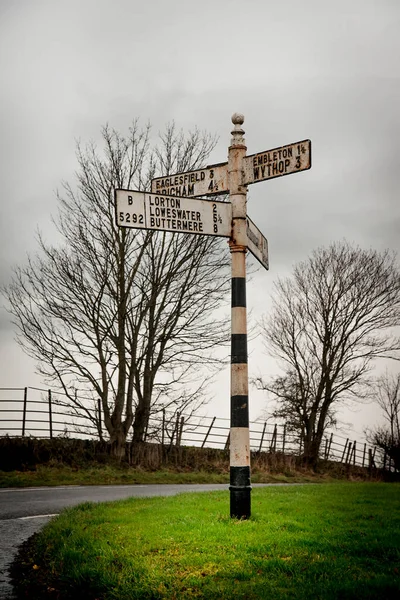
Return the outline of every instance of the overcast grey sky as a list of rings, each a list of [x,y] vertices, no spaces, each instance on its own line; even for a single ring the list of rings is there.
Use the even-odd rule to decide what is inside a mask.
[[[171,119],[184,129],[204,128],[220,137],[210,162],[226,161],[233,111],[245,114],[244,128],[249,155],[310,137],[313,147],[313,165],[310,171],[249,186],[248,214],[269,240],[270,272],[259,271],[248,286],[248,304],[256,316],[266,311],[273,279],[290,272],[292,264],[307,257],[314,247],[345,238],[364,247],[400,249],[399,157],[400,63],[400,2],[396,0],[246,0],[169,0],[0,0],[0,72],[1,82],[0,141],[1,203],[0,282],[8,283],[14,263],[21,264],[36,247],[35,232],[39,228],[49,240],[55,235],[50,216],[56,214],[55,191],[62,180],[74,181],[75,140],[98,139],[101,126],[107,122],[124,133],[134,117],[152,122],[155,136]],[[14,334],[7,312],[0,310],[0,386],[39,385],[33,364],[13,341]],[[210,412],[224,417],[229,413],[229,374],[223,373]],[[250,345],[250,371],[272,373],[276,366],[255,345]],[[354,422],[355,433],[376,419],[376,409],[368,407],[343,417]],[[254,420],[263,406],[263,397],[253,391],[249,416]]]

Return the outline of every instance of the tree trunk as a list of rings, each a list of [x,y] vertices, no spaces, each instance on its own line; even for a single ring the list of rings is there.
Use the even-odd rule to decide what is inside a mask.
[[[306,434],[304,441],[304,449],[302,457],[302,461],[305,467],[313,469],[311,470],[316,470],[318,463],[320,443],[317,438],[312,431],[310,435]]]
[[[125,457],[126,449],[126,434],[121,425],[121,428],[115,429],[113,433],[111,434],[110,439],[110,455],[115,458],[120,463]]]
[[[150,414],[150,404],[143,398],[136,409],[135,413],[135,417],[133,425],[133,435],[132,442],[134,445],[144,441],[144,436],[146,429],[148,425]]]

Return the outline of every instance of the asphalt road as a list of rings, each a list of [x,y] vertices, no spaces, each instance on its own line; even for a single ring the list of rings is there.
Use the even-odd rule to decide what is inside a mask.
[[[14,558],[20,544],[27,539],[47,523],[51,517],[57,515],[62,509],[88,501],[101,502],[121,499],[129,497],[169,496],[188,491],[193,492],[219,490],[228,490],[228,484],[208,484],[182,485],[135,485],[113,486],[75,486],[8,489],[0,489],[0,600],[11,600],[14,596],[8,573],[8,569]]]

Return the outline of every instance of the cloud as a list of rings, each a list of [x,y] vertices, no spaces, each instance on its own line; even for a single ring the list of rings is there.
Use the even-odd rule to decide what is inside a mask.
[[[306,258],[313,248],[345,237],[365,247],[399,249],[400,208],[398,198],[400,172],[398,165],[400,82],[398,74],[400,3],[394,0],[337,0],[334,4],[313,0],[277,2],[273,0],[222,0],[179,0],[144,2],[137,0],[67,0],[5,1],[0,2],[0,74],[2,82],[0,173],[3,196],[0,203],[0,281],[9,282],[12,264],[24,262],[27,254],[37,251],[36,232],[38,226],[50,241],[58,239],[50,218],[57,210],[55,191],[63,179],[74,183],[75,139],[99,141],[101,126],[108,122],[123,133],[135,117],[153,122],[153,137],[171,120],[186,130],[197,126],[220,136],[209,162],[225,162],[231,135],[231,114],[237,110],[245,114],[246,143],[250,154],[307,138],[312,139],[313,165],[310,171],[249,186],[248,214],[269,240],[271,270],[254,276],[249,301],[262,313],[275,277],[289,273],[294,262]],[[2,367],[9,378],[15,373],[9,337]],[[0,326],[3,332],[11,332],[7,314],[1,313]]]

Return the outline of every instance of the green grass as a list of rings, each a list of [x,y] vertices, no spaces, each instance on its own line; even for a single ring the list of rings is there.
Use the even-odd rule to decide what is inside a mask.
[[[229,481],[229,475],[217,473],[195,472],[179,472],[166,469],[152,472],[138,469],[130,469],[126,467],[119,467],[110,465],[86,466],[80,468],[60,465],[56,466],[39,466],[33,471],[14,471],[8,472],[0,471],[0,488],[11,487],[20,487],[70,485],[106,485],[125,484],[196,483],[225,483]]]
[[[0,488],[13,487],[27,487],[69,485],[99,485],[132,484],[157,484],[168,483],[172,484],[185,483],[229,483],[229,472],[187,471],[176,469],[163,469],[152,471],[107,465],[85,466],[80,468],[63,465],[39,466],[33,471],[0,471]],[[333,479],[327,475],[308,473],[273,474],[263,471],[253,471],[252,476],[253,483],[286,482],[321,482]]]
[[[229,494],[222,492],[180,495],[175,497],[128,500],[104,504],[86,504],[66,511],[50,523],[25,549],[20,562],[23,598],[85,598],[89,600],[177,599],[200,598],[220,600],[245,599],[339,599],[396,599],[400,597],[400,484],[343,483],[254,489],[252,493],[252,518],[246,522],[229,519]]]

